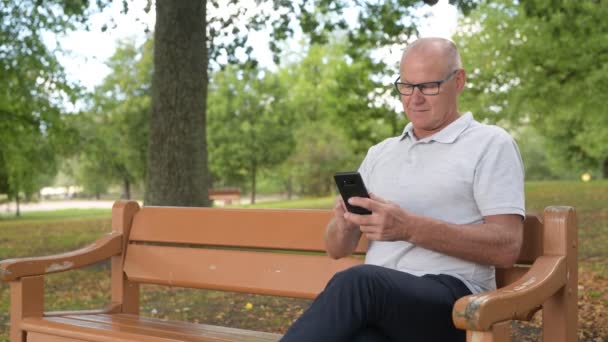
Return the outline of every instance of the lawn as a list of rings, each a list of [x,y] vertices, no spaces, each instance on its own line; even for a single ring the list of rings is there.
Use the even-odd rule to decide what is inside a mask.
[[[526,185],[527,206],[528,212],[541,212],[546,205],[571,205],[577,208],[579,228],[579,336],[581,341],[608,341],[608,218],[608,181],[584,182],[551,182],[531,182]],[[302,312],[309,302],[305,300],[290,299],[223,292],[170,288],[147,285],[142,288],[141,312],[147,316],[192,321],[277,332],[284,332],[291,322]],[[110,230],[110,215],[108,211],[92,210],[79,211],[70,210],[42,213],[27,213],[20,219],[0,218],[0,259],[16,257],[46,255],[68,251],[84,246]],[[55,310],[97,308],[109,301],[109,264],[103,263],[79,271],[56,274],[46,277],[45,310]],[[334,198],[308,199],[284,202],[258,204],[254,207],[291,208],[330,208]],[[8,309],[9,293],[7,284],[0,282],[0,341],[8,341]],[[539,330],[539,314],[532,323],[517,324],[517,341],[540,341]]]

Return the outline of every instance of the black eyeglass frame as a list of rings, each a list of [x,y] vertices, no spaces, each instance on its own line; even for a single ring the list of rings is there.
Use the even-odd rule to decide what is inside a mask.
[[[393,83],[395,88],[399,94],[407,96],[411,96],[414,92],[417,87],[423,95],[432,96],[438,95],[442,84],[450,80],[460,69],[454,69],[448,76],[442,80],[419,83],[415,83],[399,82],[400,76],[396,79],[394,83]],[[411,87],[411,93],[402,93],[399,89],[400,84],[406,85]],[[424,87],[429,85],[436,85],[436,92],[427,94],[424,89],[429,89]]]

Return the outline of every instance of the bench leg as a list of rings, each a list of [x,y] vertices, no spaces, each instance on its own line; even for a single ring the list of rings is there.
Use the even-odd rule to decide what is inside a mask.
[[[505,322],[497,323],[492,326],[493,342],[508,342],[510,341],[511,333],[511,321],[507,321]]]
[[[545,227],[551,226],[552,233],[544,237],[543,246],[545,254],[562,255],[566,256],[567,272],[565,286],[543,303],[542,317],[543,325],[543,340],[549,342],[571,342],[578,341],[578,272],[577,249],[578,242],[577,237],[577,223],[576,214],[573,209],[569,209],[566,217],[550,211],[545,210]]]
[[[571,342],[578,341],[577,328],[578,323],[577,300],[573,297],[577,294],[576,290],[570,292],[564,287],[543,305],[543,309],[542,313],[543,319],[543,341],[560,342]]]
[[[475,331],[467,330],[467,342],[509,342],[511,334],[511,321],[508,321],[499,323],[493,325],[491,331],[484,332],[480,331]]]
[[[493,337],[493,335],[491,331],[484,331],[486,332],[479,331],[475,331],[467,330],[467,342],[494,342]]]
[[[112,304],[116,305],[120,305],[120,312],[131,314],[139,314],[139,301],[140,297],[139,284],[128,281],[122,267],[123,262],[120,257],[113,257],[112,261],[111,278],[111,296]]]
[[[21,320],[26,317],[42,317],[44,308],[44,280],[42,276],[35,276],[31,277],[26,277],[22,278],[18,281],[10,281],[10,342],[26,342],[26,334],[21,328]]]

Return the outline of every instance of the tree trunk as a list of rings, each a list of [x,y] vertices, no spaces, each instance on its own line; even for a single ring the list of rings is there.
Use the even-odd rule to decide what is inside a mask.
[[[288,200],[292,200],[293,196],[294,189],[293,188],[293,177],[290,175],[288,178],[286,183],[287,197]]]
[[[18,218],[21,214],[20,213],[20,199],[19,192],[17,192],[16,195],[15,200],[16,198],[16,215]]]
[[[154,72],[152,84],[152,110],[150,118],[150,124],[146,178],[145,205],[200,206],[206,206],[210,204],[207,194],[208,188],[208,178],[205,117],[208,77],[207,73],[208,57],[206,42],[206,1],[194,0],[156,0],[156,19],[154,41]]]
[[[124,199],[129,200],[131,199],[130,184],[130,182],[128,178],[126,176],[123,180],[123,195]]]
[[[255,204],[256,196],[256,183],[257,169],[257,165],[255,161],[254,160],[252,167],[251,173],[252,177],[251,190],[251,204]]]

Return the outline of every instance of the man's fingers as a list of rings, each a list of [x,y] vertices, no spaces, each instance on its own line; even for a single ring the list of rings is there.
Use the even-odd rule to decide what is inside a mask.
[[[373,204],[371,199],[362,197],[351,197],[348,202],[352,205],[360,207],[365,208],[371,211],[372,209]]]
[[[337,196],[337,197],[334,204],[334,209],[337,210],[344,212],[347,211],[346,206],[341,196]]]
[[[360,226],[363,225],[370,225],[371,223],[371,216],[373,215],[362,215],[354,214],[349,212],[345,212],[344,214],[344,218],[348,221]]]
[[[367,240],[376,241],[381,240],[380,236],[376,233],[374,232],[370,232],[366,233],[362,231],[362,232],[365,236]]]
[[[383,203],[389,203],[389,201],[373,193],[369,193],[371,199],[378,202]]]

